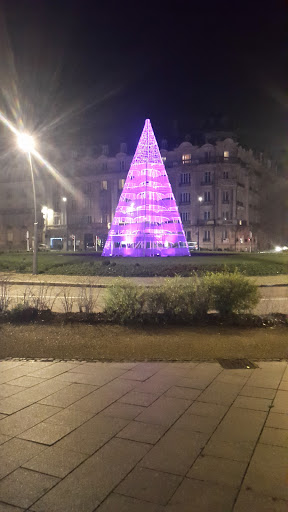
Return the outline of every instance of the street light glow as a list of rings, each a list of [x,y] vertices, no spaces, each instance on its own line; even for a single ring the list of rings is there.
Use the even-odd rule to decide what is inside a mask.
[[[63,202],[66,202],[68,200],[66,199],[68,198],[64,197],[62,198]]]
[[[26,133],[19,133],[17,136],[17,141],[19,148],[23,151],[27,153],[30,153],[34,151],[35,147],[35,143],[33,138],[30,134]]]

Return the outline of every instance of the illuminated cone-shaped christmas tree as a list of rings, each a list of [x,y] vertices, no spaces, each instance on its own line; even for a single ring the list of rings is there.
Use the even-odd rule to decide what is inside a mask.
[[[126,180],[105,245],[102,256],[129,256],[133,257],[164,256],[186,256],[190,255],[181,220],[172,190],[160,153],[150,121],[147,119],[132,162]]]

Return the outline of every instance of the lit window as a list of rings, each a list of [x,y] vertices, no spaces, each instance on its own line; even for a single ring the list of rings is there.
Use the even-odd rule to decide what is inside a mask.
[[[11,231],[7,231],[7,242],[13,242],[13,232]]]
[[[191,163],[191,154],[183,154],[182,157],[182,163],[185,164]]]
[[[118,189],[121,190],[124,188],[125,180],[126,179],[119,179],[118,184]]]
[[[239,225],[242,225],[242,220],[239,220]]]
[[[229,158],[229,151],[224,151],[224,160],[228,160]]]
[[[102,182],[101,180],[101,190],[107,190],[107,180],[103,180]]]
[[[166,156],[163,156],[162,159],[163,163],[167,162],[166,161]]]

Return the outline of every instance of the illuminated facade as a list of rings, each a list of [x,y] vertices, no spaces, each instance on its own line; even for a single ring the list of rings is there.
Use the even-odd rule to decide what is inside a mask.
[[[186,256],[190,255],[177,206],[150,121],[147,119],[125,182],[103,252],[102,256],[144,257],[159,256]]]
[[[283,206],[287,197],[287,180],[278,173],[275,164],[262,155],[243,148],[230,133],[210,134],[205,133],[197,145],[187,141],[169,146],[167,140],[160,143],[160,153],[178,208],[187,243],[195,248],[198,244],[202,250],[252,251],[269,249],[275,245],[287,245],[287,210]],[[35,175],[37,195],[38,231],[38,243],[44,243],[51,248],[66,250],[67,240],[69,250],[83,251],[96,251],[101,254],[114,220],[115,214],[133,158],[127,150],[126,144],[122,143],[118,152],[109,152],[108,146],[94,148],[87,145],[78,152],[60,150],[47,156],[66,177],[79,194],[75,197],[45,172],[41,168]],[[16,152],[6,157],[2,156],[0,168],[0,250],[26,250],[32,243],[34,215],[31,179],[25,158]]]

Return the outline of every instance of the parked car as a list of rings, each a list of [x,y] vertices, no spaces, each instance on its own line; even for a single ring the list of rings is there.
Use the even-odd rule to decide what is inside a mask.
[[[91,242],[87,242],[89,243],[86,243],[86,249],[95,249],[95,243]]]
[[[188,247],[190,252],[195,251],[199,250],[198,249],[198,245],[197,242],[188,242]]]
[[[38,251],[48,251],[50,249],[48,245],[43,243],[42,243],[38,245]]]

